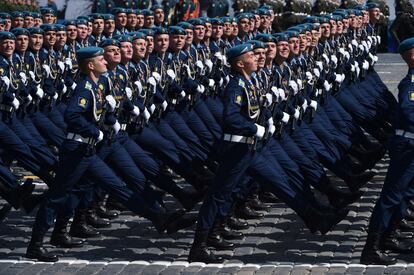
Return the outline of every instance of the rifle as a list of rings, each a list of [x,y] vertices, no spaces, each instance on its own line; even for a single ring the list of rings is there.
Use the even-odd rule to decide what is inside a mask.
[[[257,120],[257,124],[261,125],[265,125],[265,116],[265,112],[261,111],[264,106],[264,98],[261,96],[259,99],[259,114]],[[257,149],[258,140],[259,140],[256,136],[254,139],[253,150],[254,153]],[[264,141],[266,136],[268,136],[269,127],[267,127],[265,126],[265,132],[263,138]]]

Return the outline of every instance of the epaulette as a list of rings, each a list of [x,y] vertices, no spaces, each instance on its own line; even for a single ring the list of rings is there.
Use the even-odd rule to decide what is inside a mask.
[[[245,88],[245,82],[241,79],[239,79],[239,83],[238,83],[240,87]]]
[[[90,82],[86,81],[85,86],[86,89],[91,90],[92,90],[92,84]]]

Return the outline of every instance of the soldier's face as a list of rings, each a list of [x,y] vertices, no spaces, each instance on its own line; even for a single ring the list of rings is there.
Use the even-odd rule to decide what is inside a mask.
[[[321,24],[321,33],[322,37],[327,38],[331,37],[330,36],[330,24],[328,23],[323,23],[325,24]]]
[[[249,31],[251,32],[255,30],[256,23],[254,22],[256,22],[255,18],[253,18],[249,20]]]
[[[281,41],[277,43],[277,56],[278,56],[284,59],[287,59],[289,56],[290,51],[289,44],[287,41]]]
[[[290,37],[288,44],[289,42],[289,48],[290,52],[294,54],[294,55],[298,55],[300,50],[299,42],[299,38],[297,37],[292,37],[291,39]]]
[[[37,27],[38,27],[43,24],[43,22],[42,18],[35,18],[34,21],[34,26]]]
[[[187,46],[191,45],[193,41],[193,30],[191,29],[186,29],[186,42]]]
[[[43,35],[39,34],[34,34],[30,36],[30,46],[34,51],[38,51],[42,48],[43,44]]]
[[[5,29],[5,24],[0,24],[0,31],[4,31]]]
[[[160,53],[164,53],[168,50],[169,44],[169,35],[167,34],[162,34],[160,35],[156,35],[154,39],[154,48],[156,52]]]
[[[76,40],[77,34],[77,30],[76,26],[70,25],[66,27],[68,28],[66,30],[67,34],[67,36],[71,41]]]
[[[376,22],[380,19],[381,13],[379,8],[373,8],[369,10],[369,19],[374,22]]]
[[[236,23],[232,23],[233,29],[232,35],[234,36],[238,36],[239,30],[239,25]]]
[[[134,56],[136,56],[140,59],[144,58],[145,57],[146,49],[146,45],[147,43],[145,39],[135,39],[133,43],[133,48]]]
[[[137,28],[142,28],[144,25],[144,20],[145,22],[144,15],[140,14],[138,15],[137,16]]]
[[[194,35],[195,39],[197,39],[199,41],[203,40],[205,33],[205,27],[201,25],[197,25],[194,29]]]
[[[266,58],[270,61],[271,61],[275,58],[277,50],[277,48],[276,43],[270,42],[268,42],[267,45]]]
[[[248,33],[250,29],[249,22],[250,22],[249,19],[245,18],[244,18],[239,21],[239,26],[242,32],[244,33]]]
[[[330,32],[333,36],[334,35],[337,33],[337,25],[336,21],[332,20],[330,20]]]
[[[115,28],[115,21],[113,20],[106,20],[105,22],[104,29],[106,33],[112,34],[114,32]]]
[[[93,71],[98,74],[102,74],[106,72],[107,72],[107,62],[104,57],[105,56],[99,56],[92,59],[92,61]]]
[[[45,22],[47,24],[53,24],[55,20],[55,16],[53,14],[47,13],[49,14],[44,14],[43,17],[43,22]]]
[[[13,28],[19,28],[24,27],[24,19],[21,17],[16,17],[15,19],[14,17],[12,22]]]
[[[92,22],[88,22],[87,29],[87,34],[89,37],[92,33],[93,27],[93,23]]]
[[[254,50],[254,53],[257,59],[258,65],[259,68],[263,68],[265,66],[266,56],[266,49],[260,48]]]
[[[317,30],[312,30],[312,37],[311,46],[314,47],[318,44],[320,36],[320,32],[316,31]]]
[[[45,32],[44,37],[44,45],[47,47],[53,47],[56,42],[56,32],[54,31],[47,31],[49,32]]]
[[[57,39],[56,44],[57,44],[61,47],[63,47],[66,43],[67,39],[67,35],[65,31],[58,31],[56,34],[56,41]]]
[[[15,47],[17,52],[22,53],[26,51],[29,45],[29,37],[25,35],[20,35],[16,37]]]
[[[104,29],[104,20],[102,19],[95,19],[93,22],[93,28],[92,32],[94,35],[98,35],[102,34],[102,33]]]
[[[225,24],[224,22],[223,34],[226,38],[227,37],[231,36],[233,31],[233,27],[231,23],[230,22],[226,22]]]
[[[338,34],[342,34],[343,32],[343,25],[342,21],[338,21],[337,23],[336,32]]]
[[[344,32],[348,30],[349,26],[349,19],[345,18],[347,19],[343,19],[342,23],[343,21],[343,28]]]
[[[169,41],[170,47],[174,50],[182,50],[184,48],[185,44],[185,40],[186,36],[184,35],[179,35],[173,34],[175,35],[170,35],[170,39]]]
[[[154,13],[154,20],[156,24],[159,24],[164,22],[165,14],[164,16],[164,11],[161,9],[156,9]]]
[[[358,22],[358,20],[357,16],[353,15],[351,15],[350,20],[350,26],[353,28],[357,28]]]
[[[119,64],[121,61],[121,52],[119,47],[112,45],[111,45],[104,48],[104,57],[107,63],[112,64]]]
[[[78,25],[77,28],[77,37],[82,40],[86,39],[86,38],[88,35],[88,27],[85,25]]]
[[[306,49],[308,45],[308,38],[306,34],[300,34],[299,37],[299,45],[300,51],[304,52]]]
[[[223,33],[223,26],[219,25],[213,25],[213,29],[212,34],[213,38],[218,39],[220,39],[222,37]]]
[[[256,56],[253,51],[249,51],[251,52],[246,53],[241,56],[241,60],[243,65],[244,71],[249,75],[254,72],[257,71],[258,67],[258,61]]]
[[[366,24],[369,22],[369,15],[368,11],[363,11],[363,23]]]
[[[147,39],[146,40],[147,44],[146,55],[148,55],[152,53],[154,49],[154,38],[151,36],[147,36]]]
[[[29,28],[34,26],[34,18],[30,16],[26,16],[28,17],[25,17],[24,22],[24,26],[25,28]]]
[[[126,13],[118,13],[115,18],[116,24],[117,26],[124,27],[127,25],[127,17]]]
[[[133,52],[132,43],[128,42],[121,42],[121,49],[120,47],[122,59],[123,61],[127,61],[131,60],[133,56]]]
[[[146,15],[145,20],[144,26],[147,28],[152,28],[152,27],[154,24],[154,16],[147,16]]]
[[[9,58],[12,56],[15,49],[15,41],[11,39],[5,39],[0,41],[0,53],[7,58]]]
[[[205,26],[205,34],[204,36],[208,38],[211,37],[212,33],[212,24],[208,23],[206,23]]]
[[[254,29],[258,29],[260,27],[261,23],[261,19],[259,15],[255,15],[254,24]]]
[[[5,19],[6,23],[5,26],[5,30],[8,31],[11,29],[11,19]]]
[[[128,27],[133,28],[135,28],[137,24],[137,18],[136,14],[128,14],[127,19],[127,23]]]
[[[310,46],[312,41],[312,33],[311,31],[307,31],[306,34],[307,42],[307,46]]]

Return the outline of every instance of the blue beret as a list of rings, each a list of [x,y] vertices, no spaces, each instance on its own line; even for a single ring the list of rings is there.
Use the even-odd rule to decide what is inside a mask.
[[[51,14],[56,15],[56,14],[55,10],[49,7],[42,7],[41,9],[40,7],[40,12],[42,15],[47,14]]]
[[[64,25],[66,26],[70,26],[71,25],[76,26],[76,20],[65,20]]]
[[[76,22],[76,26],[82,25],[86,25],[87,26],[89,21],[84,19],[77,19]]]
[[[23,12],[23,16],[26,17],[33,17],[33,13],[31,12]]]
[[[33,12],[32,14],[34,18],[41,18],[41,14],[37,12]]]
[[[149,9],[146,9],[142,10],[142,12],[144,15],[145,16],[153,16],[154,14],[155,13],[151,10]]]
[[[224,23],[222,19],[218,18],[212,18],[211,20],[211,24],[214,25],[224,25]]]
[[[260,15],[267,16],[271,16],[271,13],[269,9],[267,9],[259,8],[257,11],[258,14]]]
[[[256,35],[254,39],[262,42],[269,43],[276,43],[276,42],[275,38],[272,35],[268,34],[260,33]]]
[[[354,12],[355,16],[362,16],[362,11],[357,9],[354,9]]]
[[[137,33],[136,31],[132,37],[133,42],[134,41],[138,39],[143,39],[145,40],[147,36],[144,32],[138,31]]]
[[[156,35],[169,34],[169,32],[167,28],[161,27],[156,27],[152,29],[154,30],[154,35]]]
[[[103,18],[105,21],[108,20],[115,20],[115,19],[114,15],[110,14],[103,14]]]
[[[43,35],[44,33],[44,32],[41,28],[37,27],[30,27],[32,28],[28,28],[28,30],[30,34],[31,35],[35,34],[39,34]]]
[[[284,33],[289,39],[295,37],[299,37],[299,32],[292,30],[288,31],[285,31]]]
[[[145,33],[147,37],[149,36],[153,37],[154,35],[154,30],[152,29],[142,29],[139,31]]]
[[[253,45],[249,43],[245,43],[238,45],[231,48],[227,51],[227,57],[229,61],[230,61],[235,58],[240,56],[253,50]]]
[[[53,31],[56,32],[56,30],[57,30],[55,25],[53,24],[43,24],[39,27],[45,32]]]
[[[380,8],[380,5],[378,3],[374,2],[370,2],[366,3],[366,6],[369,11],[369,9]]]
[[[135,13],[138,15],[144,15],[143,10],[137,9],[136,8]]]
[[[315,16],[309,16],[305,18],[303,22],[304,23],[320,23],[319,18]]]
[[[267,48],[266,44],[261,41],[257,40],[250,40],[246,42],[249,43],[253,45],[253,49],[258,49],[260,48],[265,49]]]
[[[99,47],[104,48],[108,46],[115,46],[120,47],[120,42],[118,40],[114,39],[104,39],[104,40],[100,42]]]
[[[11,19],[11,17],[9,13],[1,12],[0,14],[0,18],[5,19]]]
[[[367,7],[364,5],[358,5],[354,7],[354,9],[362,11],[367,10]]]
[[[209,23],[209,24],[213,23],[211,21],[211,18],[209,17],[201,17],[198,19],[201,19],[205,24]]]
[[[281,42],[283,41],[288,42],[289,38],[288,35],[287,35],[284,33],[277,33],[275,34],[274,35],[274,36],[277,42]]]
[[[320,25],[321,24],[329,23],[328,24],[330,23],[328,18],[320,16],[321,17],[318,17]]]
[[[169,34],[172,35],[186,35],[186,30],[179,26],[170,26],[168,29]]]
[[[0,19],[0,24],[2,25],[6,24],[6,20],[4,19]]]
[[[193,18],[187,21],[194,26],[200,25],[205,26],[205,22],[199,18]]]
[[[98,13],[94,13],[90,15],[90,18],[93,20],[100,19],[104,19],[104,18],[103,14]]]
[[[66,26],[61,24],[55,24],[56,30],[57,31],[66,31]]]
[[[248,13],[242,13],[238,15],[237,18],[238,20],[245,19],[250,19],[250,14]]]
[[[16,38],[14,34],[10,32],[4,31],[0,31],[0,40],[4,40],[8,39],[15,40]]]
[[[401,42],[398,48],[398,52],[401,54],[402,54],[406,51],[412,49],[410,48],[414,48],[414,37],[406,39],[405,40]]]
[[[136,14],[135,10],[133,9],[126,9],[126,13],[129,14]]]
[[[113,14],[116,15],[120,13],[125,13],[127,12],[126,9],[118,7],[114,8],[111,10],[112,15]]]
[[[159,9],[163,10],[163,7],[160,5],[156,4],[152,6],[151,9],[151,10],[155,12],[155,10]]]
[[[87,47],[77,50],[76,55],[78,61],[80,61],[98,56],[102,55],[104,54],[104,50],[100,47]]]
[[[123,35],[119,35],[113,38],[119,41],[120,42],[131,42],[132,44],[132,37],[130,35],[124,34]]]
[[[233,18],[231,17],[222,17],[221,20],[223,21],[223,25],[225,23],[232,23],[233,22]]]
[[[23,28],[15,28],[11,30],[11,31],[16,37],[21,35],[30,36],[30,32],[27,29]]]
[[[15,11],[11,13],[11,17],[13,18],[17,18],[19,17],[23,18],[24,16],[23,12],[17,11]]]
[[[191,31],[194,27],[193,25],[187,22],[181,22],[176,25],[179,26],[184,29],[191,29]]]
[[[305,33],[305,32],[307,29],[308,28],[302,25],[296,25],[298,26],[294,26],[287,29],[287,31],[293,31],[299,33],[297,34],[301,34]]]

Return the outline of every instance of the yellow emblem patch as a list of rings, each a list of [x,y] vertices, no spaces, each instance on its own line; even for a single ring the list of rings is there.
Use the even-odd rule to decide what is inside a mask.
[[[98,88],[101,90],[105,89],[104,88],[102,84],[99,84]]]
[[[93,89],[92,88],[92,84],[91,83],[87,81],[85,84],[85,88],[89,90]]]
[[[242,98],[241,95],[237,95],[235,99],[235,103],[241,105]]]
[[[0,68],[0,74],[3,74],[4,73],[4,69],[2,68]]]
[[[240,86],[244,88],[245,86],[245,82],[241,79],[239,79],[239,84],[238,82],[239,86]]]
[[[120,78],[122,81],[124,78],[124,77],[121,73]]]
[[[411,93],[410,91],[409,97],[410,101],[414,101],[414,91],[412,91]]]
[[[414,83],[414,75],[412,75],[411,78],[411,82]]]
[[[83,108],[86,108],[87,103],[87,99],[81,97],[80,99],[79,97],[78,104],[79,106]]]

